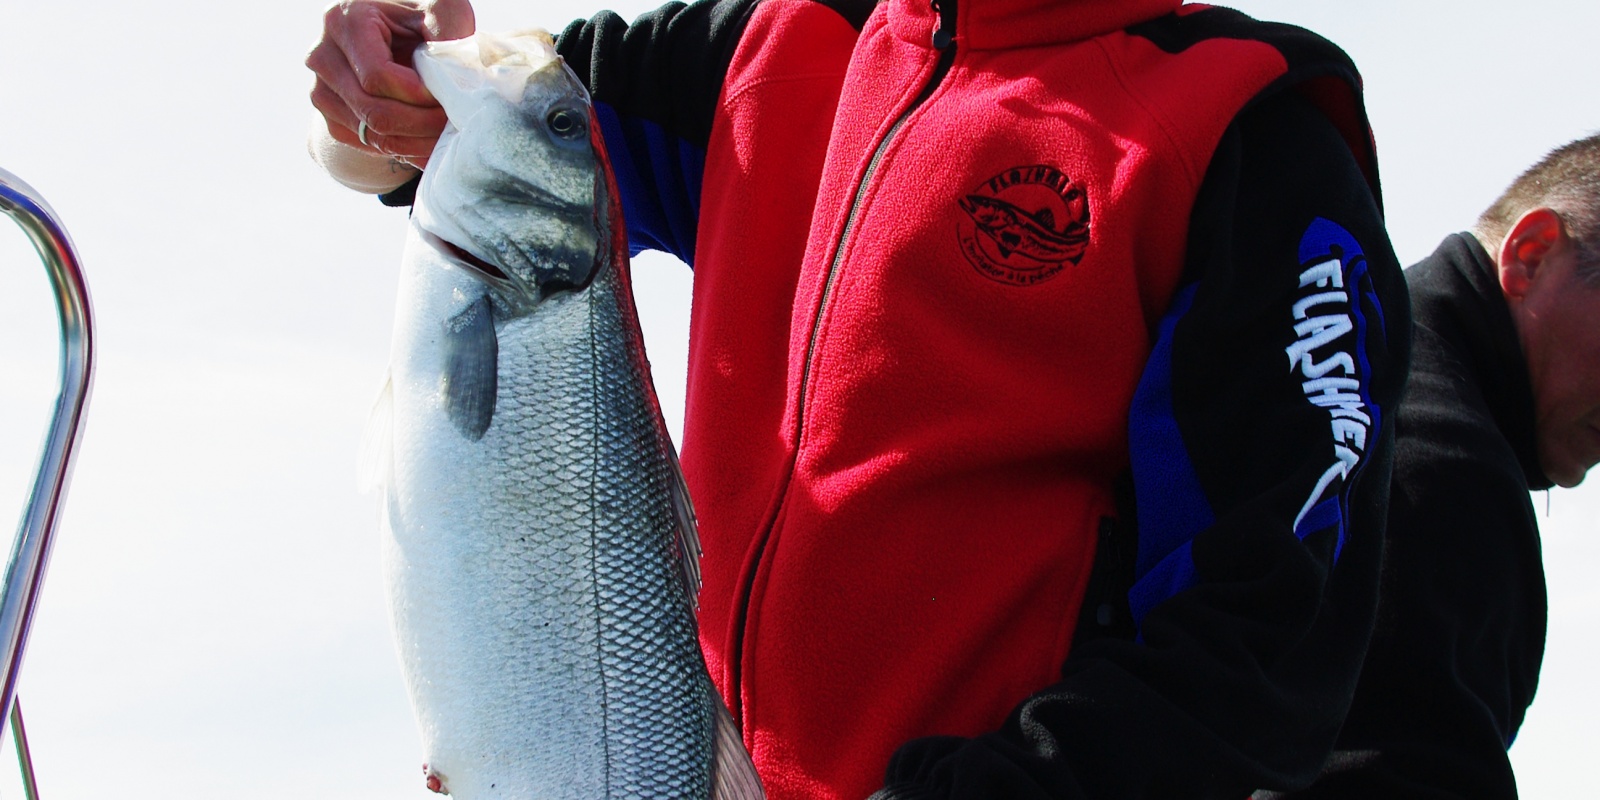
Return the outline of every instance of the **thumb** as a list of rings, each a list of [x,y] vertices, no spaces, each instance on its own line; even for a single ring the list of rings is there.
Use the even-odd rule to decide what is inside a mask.
[[[475,31],[475,15],[469,0],[437,0],[427,6],[424,19],[424,30],[426,38],[431,41],[461,39],[472,35]]]

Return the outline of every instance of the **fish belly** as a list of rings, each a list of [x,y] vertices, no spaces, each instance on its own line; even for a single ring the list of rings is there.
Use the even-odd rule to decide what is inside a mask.
[[[670,497],[674,473],[630,316],[620,311],[615,277],[608,268],[584,291],[546,300],[534,313],[499,325],[498,384],[493,420],[481,439],[474,442],[452,427],[444,410],[442,338],[447,320],[484,292],[475,280],[414,241],[408,244],[394,352],[392,469],[386,492],[385,567],[402,666],[422,733],[426,765],[455,798],[703,798],[709,795],[715,698],[698,649],[690,601],[681,578]]]

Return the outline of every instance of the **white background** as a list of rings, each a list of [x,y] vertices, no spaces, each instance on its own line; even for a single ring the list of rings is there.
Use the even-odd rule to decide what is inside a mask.
[[[424,798],[416,739],[391,647],[378,579],[374,512],[355,488],[355,449],[384,368],[404,216],[321,177],[303,152],[311,77],[301,63],[319,28],[323,1],[114,3],[102,0],[0,1],[0,165],[35,185],[68,223],[88,269],[100,328],[100,359],[89,423],[21,683],[45,798]],[[1403,263],[1423,258],[1444,234],[1463,229],[1511,178],[1550,148],[1599,128],[1600,5],[1574,2],[1410,2],[1253,0],[1240,6],[1254,15],[1304,24],[1344,45],[1363,69],[1380,150],[1391,234]],[[1587,678],[1600,655],[1600,590],[1587,575],[1600,565],[1600,488],[1539,495],[1551,592],[1550,640],[1540,694],[1513,754],[1526,797],[1600,796],[1600,779],[1586,761],[1600,748],[1600,698]],[[55,381],[54,323],[40,270],[18,231],[0,222],[0,499],[0,520],[11,519],[27,487]],[[659,386],[674,428],[681,409],[688,274],[680,264],[646,257],[635,266]],[[538,24],[557,29],[596,7],[558,0],[536,3],[481,0],[480,26],[491,31]],[[654,2],[632,0],[615,8],[629,18]]]

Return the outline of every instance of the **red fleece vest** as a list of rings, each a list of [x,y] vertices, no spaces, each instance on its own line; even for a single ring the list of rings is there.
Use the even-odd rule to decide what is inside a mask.
[[[1190,209],[1217,141],[1238,110],[1287,68],[1277,49],[1254,41],[1213,39],[1172,55],[1122,28],[1177,9],[1171,0],[959,0],[954,64],[925,101],[908,113],[941,58],[930,42],[940,19],[926,0],[884,0],[859,35],[835,12],[812,0],[769,0],[756,7],[727,76],[706,160],[696,264],[684,464],[699,513],[705,553],[701,619],[706,654],[773,798],[863,798],[879,785],[890,753],[909,738],[935,734],[972,735],[997,728],[1016,703],[1056,680],[1070,644],[1101,518],[1114,513],[1110,486],[1127,461],[1126,411],[1150,346],[1147,332],[1168,304],[1182,269]]]

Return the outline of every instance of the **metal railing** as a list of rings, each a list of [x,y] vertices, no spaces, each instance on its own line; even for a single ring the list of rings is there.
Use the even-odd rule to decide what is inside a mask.
[[[64,227],[44,199],[21,179],[0,168],[0,209],[19,224],[44,262],[56,296],[61,338],[61,388],[44,444],[40,464],[0,588],[0,710],[8,709],[29,800],[38,797],[20,707],[16,701],[16,683],[34,610],[45,573],[61,503],[66,491],[73,457],[91,386],[93,363],[93,343],[90,301],[78,258]]]

